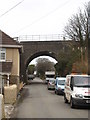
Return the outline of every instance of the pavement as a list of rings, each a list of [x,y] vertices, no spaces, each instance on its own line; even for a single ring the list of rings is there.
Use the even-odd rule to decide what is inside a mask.
[[[11,118],[12,115],[18,102],[20,99],[21,98],[23,89],[21,89],[19,94],[18,94],[16,102],[13,104],[4,104],[5,112],[5,118]],[[33,80],[29,82],[33,84],[34,83],[39,83],[39,84],[43,82],[41,79],[37,78],[36,78]],[[24,83],[23,87],[25,85]]]
[[[9,104],[5,104],[5,118],[10,118],[12,113],[13,113],[14,109],[14,105]]]

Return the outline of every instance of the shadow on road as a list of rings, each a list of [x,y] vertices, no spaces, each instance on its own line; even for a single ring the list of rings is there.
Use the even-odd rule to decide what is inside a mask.
[[[20,91],[19,98],[17,104],[20,105],[18,104],[23,102],[23,100],[24,100],[29,97],[30,97],[30,93],[28,88],[26,86]]]
[[[30,84],[45,84],[44,80],[41,79],[37,77],[36,78],[32,80],[28,80],[27,82],[28,86]]]
[[[29,81],[28,80],[27,85],[32,84],[45,84],[45,83],[41,81],[42,82],[33,81]]]

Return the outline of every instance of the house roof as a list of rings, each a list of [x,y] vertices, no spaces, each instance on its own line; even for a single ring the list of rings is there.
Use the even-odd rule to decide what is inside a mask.
[[[8,35],[2,31],[0,29],[0,45],[4,46],[2,45],[7,46],[5,45],[10,46],[16,46],[20,45],[20,43],[12,38]]]

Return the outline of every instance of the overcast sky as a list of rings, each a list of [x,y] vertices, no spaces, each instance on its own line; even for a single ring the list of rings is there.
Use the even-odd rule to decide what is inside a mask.
[[[79,8],[83,9],[85,3],[88,3],[90,0],[0,0],[0,29],[12,37],[18,37],[21,35],[33,35],[50,34],[63,34],[63,30],[68,21],[68,20],[72,15],[73,14],[77,13]]]

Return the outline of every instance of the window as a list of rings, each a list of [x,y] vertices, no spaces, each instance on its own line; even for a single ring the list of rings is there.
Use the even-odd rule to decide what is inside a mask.
[[[0,48],[0,61],[6,61],[6,49],[4,48]]]
[[[86,76],[87,77],[83,76],[77,76],[73,78],[74,80],[74,85],[77,86],[82,87],[86,86],[90,86],[90,77]]]

